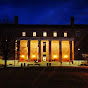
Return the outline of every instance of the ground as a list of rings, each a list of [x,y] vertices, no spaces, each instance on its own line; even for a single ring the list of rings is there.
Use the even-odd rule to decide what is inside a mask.
[[[87,65],[86,67],[63,67],[65,66],[61,67],[62,66],[58,67],[37,67],[21,68],[0,68],[0,88],[5,88],[3,87],[9,88],[9,87],[13,88],[17,88],[17,87],[21,88],[25,87],[25,88],[29,87],[27,88],[88,88],[88,69]]]

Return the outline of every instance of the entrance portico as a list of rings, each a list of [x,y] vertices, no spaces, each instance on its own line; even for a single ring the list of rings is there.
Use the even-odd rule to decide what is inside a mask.
[[[16,55],[15,59],[17,60],[18,59],[19,61],[23,61],[23,62],[27,61],[34,62],[32,61],[45,62],[53,62],[51,61],[58,62],[69,62],[73,60],[74,60],[74,39],[72,38],[61,38],[57,39],[59,38],[53,39],[48,38],[50,39],[30,39],[26,38],[28,39],[18,39],[17,41],[21,42],[19,43],[19,47],[15,46],[15,50],[16,50],[15,53],[15,57]],[[18,56],[17,57],[18,53],[17,55],[18,51],[19,53],[19,58],[17,58]],[[19,48],[19,51],[17,50],[16,49]]]

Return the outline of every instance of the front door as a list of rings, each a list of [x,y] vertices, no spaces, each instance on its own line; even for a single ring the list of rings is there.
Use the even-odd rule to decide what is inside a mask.
[[[43,61],[46,61],[46,55],[43,55]]]

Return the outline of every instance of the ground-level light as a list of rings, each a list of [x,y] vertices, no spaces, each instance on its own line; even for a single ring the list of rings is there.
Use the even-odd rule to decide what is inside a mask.
[[[57,58],[57,55],[54,55],[54,58]]]
[[[24,58],[24,55],[21,55],[22,58]]]
[[[68,58],[68,56],[66,55],[64,55],[64,58]]]
[[[37,56],[33,55],[31,56],[34,58]]]

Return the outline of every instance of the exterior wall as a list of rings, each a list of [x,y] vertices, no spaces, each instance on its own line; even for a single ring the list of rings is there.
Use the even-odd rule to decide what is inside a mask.
[[[30,43],[30,61],[38,60],[38,40],[31,40]]]
[[[46,61],[49,61],[49,41],[47,40],[41,40],[41,61],[43,61],[43,57],[44,53],[46,56]],[[46,42],[46,52],[43,52],[43,42]]]
[[[59,61],[59,53],[60,55],[59,50],[59,40],[52,40],[51,43],[51,60]]]
[[[28,40],[20,40],[20,61],[27,61],[28,59],[28,47],[27,46]]]

